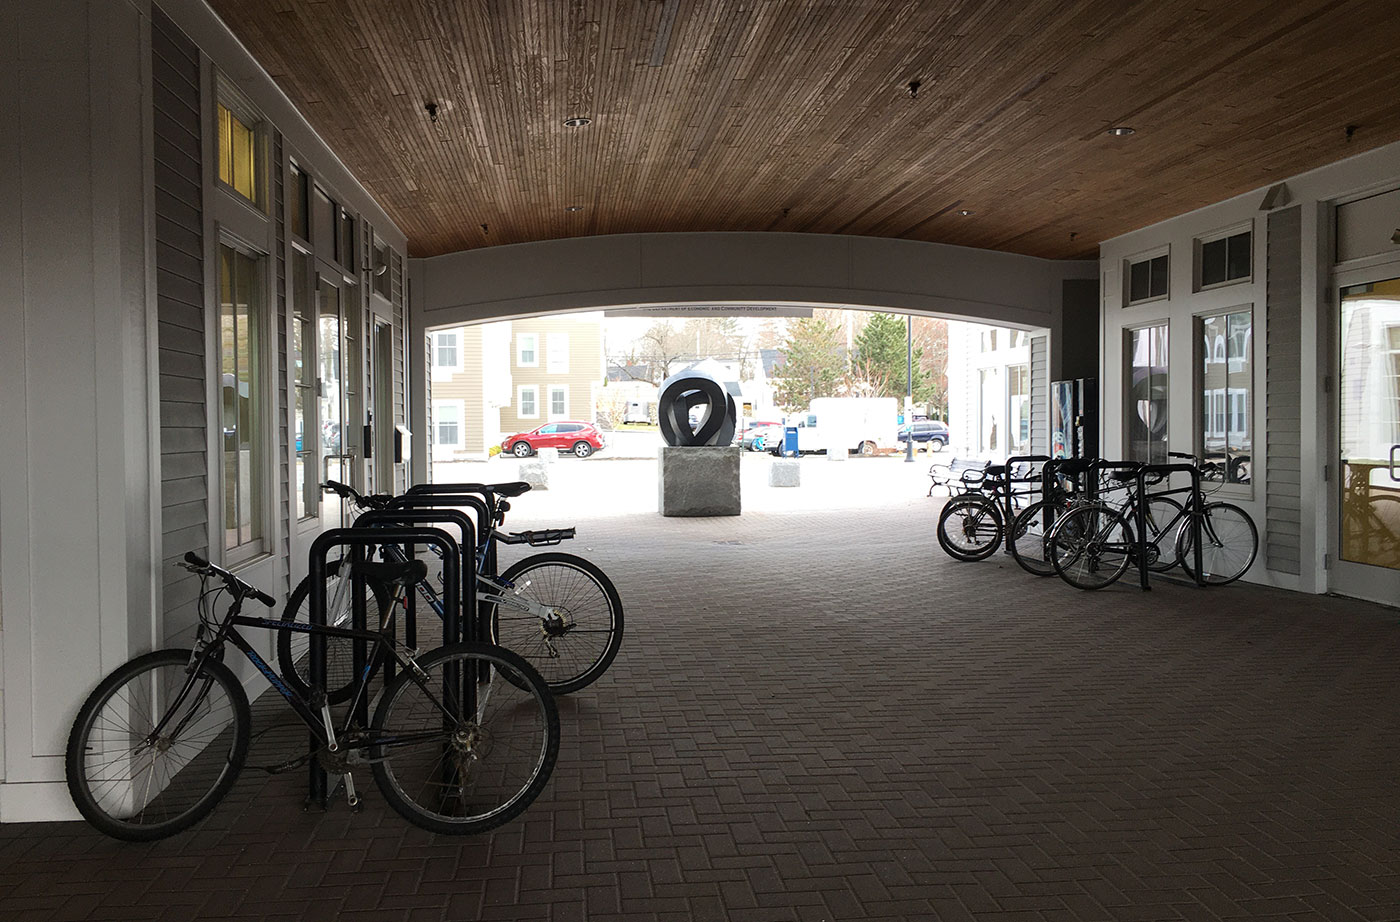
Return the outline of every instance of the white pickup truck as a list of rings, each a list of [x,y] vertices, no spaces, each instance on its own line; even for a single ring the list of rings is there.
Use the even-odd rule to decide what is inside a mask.
[[[797,427],[799,453],[823,452],[843,448],[849,452],[868,455],[879,449],[898,447],[898,401],[894,398],[852,397],[813,398],[808,412],[788,416],[784,425]],[[781,454],[783,445],[769,446],[770,454]]]

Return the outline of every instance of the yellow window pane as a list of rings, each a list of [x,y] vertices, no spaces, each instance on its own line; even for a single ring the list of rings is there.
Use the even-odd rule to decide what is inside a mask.
[[[218,167],[220,180],[231,185],[233,180],[232,157],[232,113],[221,104],[218,104]]]

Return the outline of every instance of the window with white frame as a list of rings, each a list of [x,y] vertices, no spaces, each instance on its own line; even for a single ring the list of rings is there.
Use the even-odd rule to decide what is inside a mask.
[[[538,399],[538,385],[520,385],[517,389],[517,416],[521,418],[538,418],[539,414]]]
[[[461,340],[460,331],[456,330],[437,332],[433,334],[433,354],[434,370],[451,371],[460,370],[462,366],[461,359]]]
[[[1168,326],[1165,322],[1146,327],[1125,331],[1125,435],[1127,460],[1149,463],[1166,463],[1168,446],[1169,373]]]
[[[219,99],[217,103],[217,144],[218,148],[217,177],[221,184],[241,196],[260,210],[266,210],[266,141],[261,120],[230,86],[222,85],[219,90]]]
[[[568,333],[552,332],[547,335],[547,372],[551,374],[567,374],[569,370],[569,338]]]
[[[568,387],[564,385],[550,385],[549,390],[549,399],[548,416],[551,420],[563,418],[568,416]]]
[[[462,443],[462,405],[460,401],[433,401],[433,423],[434,445],[442,447],[459,447]]]
[[[1196,450],[1227,483],[1248,484],[1250,480],[1252,447],[1252,415],[1250,411],[1253,397],[1252,352],[1252,311],[1248,308],[1243,308],[1196,317],[1196,387],[1200,395],[1201,417],[1197,425]]]
[[[219,248],[219,284],[218,329],[220,356],[220,403],[218,411],[221,437],[221,482],[226,562],[235,563],[262,553],[264,544],[268,425],[271,419],[264,386],[266,309],[262,289],[262,260],[222,242]]]
[[[537,367],[539,363],[538,354],[538,333],[518,333],[516,339],[516,363],[518,367]]]
[[[1252,277],[1252,234],[1250,230],[1238,230],[1197,240],[1197,287],[1205,289],[1247,280]]]
[[[1138,258],[1125,261],[1124,277],[1125,281],[1125,306],[1169,297],[1169,253],[1161,252]]]

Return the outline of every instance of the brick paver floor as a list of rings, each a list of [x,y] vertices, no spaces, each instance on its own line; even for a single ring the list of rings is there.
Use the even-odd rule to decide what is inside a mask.
[[[750,512],[737,519],[682,520],[641,513],[583,522],[572,550],[594,558],[616,579],[628,613],[624,651],[603,681],[560,702],[565,738],[551,784],[522,818],[477,838],[438,837],[410,826],[385,806],[367,771],[358,776],[364,811],[302,812],[303,776],[246,772],[227,802],[195,830],[153,845],[118,844],[77,823],[0,826],[0,915],[6,922],[97,919],[578,920],[1151,920],[1186,919],[1392,920],[1400,917],[1400,699],[1396,694],[1400,617],[1375,605],[1244,586],[1205,590],[1160,581],[1150,594],[1126,584],[1092,595],[1022,573],[1004,557],[958,565],[938,552],[932,530],[937,504],[916,489],[909,498],[862,511]],[[288,734],[271,731],[255,742],[253,762],[272,762]]]

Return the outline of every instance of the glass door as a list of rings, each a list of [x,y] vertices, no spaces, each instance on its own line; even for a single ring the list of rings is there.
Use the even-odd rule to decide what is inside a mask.
[[[349,467],[346,463],[343,428],[344,380],[343,324],[340,288],[333,279],[319,274],[317,285],[318,382],[317,413],[320,430],[321,481],[331,480],[346,483]],[[323,527],[335,527],[341,523],[341,504],[329,495],[323,498]]]
[[[1393,603],[1400,601],[1400,278],[1340,288],[1340,306],[1337,491],[1335,495],[1335,564],[1331,587],[1338,592]]]

